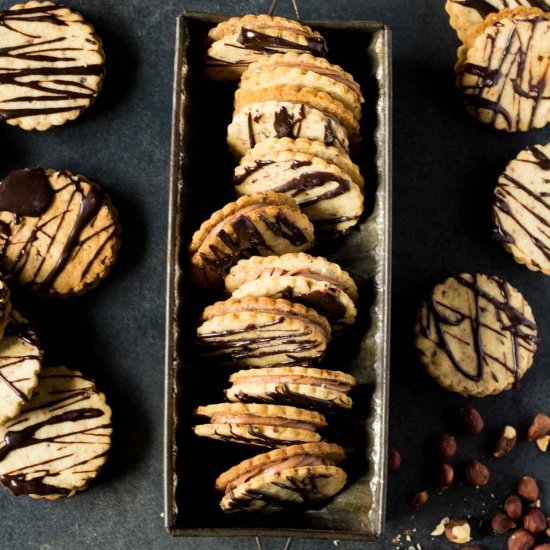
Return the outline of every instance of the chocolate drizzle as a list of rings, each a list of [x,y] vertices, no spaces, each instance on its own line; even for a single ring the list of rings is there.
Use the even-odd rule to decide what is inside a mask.
[[[425,304],[419,318],[422,335],[443,350],[454,368],[467,379],[473,382],[479,382],[484,379],[486,367],[491,360],[513,375],[517,386],[521,377],[519,349],[523,348],[532,354],[535,350],[538,340],[536,336],[536,325],[523,313],[511,304],[509,285],[504,279],[494,276],[486,278],[497,286],[500,296],[496,297],[487,290],[479,282],[480,275],[471,276],[473,281],[462,275],[455,278],[455,281],[472,292],[475,302],[475,309],[469,313],[456,309],[451,303],[439,301],[432,295]],[[459,340],[460,345],[468,346],[473,345],[477,361],[475,373],[470,372],[459,360],[453,351],[449,341],[458,338],[451,332],[446,331],[446,327],[458,327],[465,323],[469,323],[472,336],[472,342]],[[483,331],[495,332],[503,337],[509,336],[512,349],[512,365],[508,364],[505,357],[491,355],[484,345]],[[481,317],[481,312],[485,312],[488,306],[493,306],[498,327],[487,324]]]
[[[274,161],[260,159],[256,159],[252,165],[245,166],[242,174],[234,175],[232,181],[234,186],[236,186],[242,183],[249,177],[256,172],[266,166],[273,164]]]
[[[285,106],[282,106],[276,114],[275,112],[274,123],[274,128],[277,138],[286,138],[284,137],[296,138],[300,135],[302,122],[306,116],[305,105],[300,105],[298,116],[296,117],[290,114]]]
[[[328,52],[325,40],[321,36],[303,35],[306,40],[306,45],[302,44],[285,39],[281,37],[273,36],[254,30],[242,27],[238,36],[237,42],[247,49],[269,54],[281,51],[304,51],[319,57],[325,57]],[[300,31],[289,29],[290,32],[302,34]]]
[[[521,2],[512,2],[512,6],[510,6],[508,0],[500,0],[500,5],[494,5],[485,0],[451,0],[455,3],[478,12],[480,17],[484,19],[490,14],[498,11],[501,9],[509,7],[515,7],[521,5],[536,7],[544,11],[550,11],[550,6],[543,0],[521,0]]]
[[[38,217],[44,214],[50,206],[53,200],[54,195],[54,191],[44,170],[38,168],[36,169],[29,169],[17,170],[12,172],[0,182],[0,211],[9,211],[17,218],[25,216],[34,217]]]
[[[27,34],[21,30],[21,24],[27,22],[32,29],[40,31],[40,23],[62,27],[71,24],[64,19],[63,6],[49,5],[36,7],[5,10],[0,13],[0,25],[14,33],[33,39],[22,44],[0,48],[0,58],[24,61],[26,66],[19,68],[12,66],[8,69],[0,69],[0,86],[10,86],[21,90],[20,95],[0,101],[0,119],[7,120],[32,116],[84,110],[97,94],[96,89],[86,85],[84,80],[86,76],[104,77],[104,69],[102,64],[95,64],[64,66],[57,66],[56,63],[65,63],[78,61],[78,51],[84,51],[84,47],[75,47],[75,40],[65,36],[41,40],[42,36]],[[53,107],[40,106],[39,103],[67,102]],[[7,103],[28,103],[28,107],[8,107]],[[95,45],[100,52],[99,43],[87,39],[87,43]],[[26,95],[27,90],[39,92]],[[17,28],[12,24],[17,22]]]

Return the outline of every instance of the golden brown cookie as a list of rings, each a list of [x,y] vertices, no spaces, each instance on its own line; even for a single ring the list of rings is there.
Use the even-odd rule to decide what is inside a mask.
[[[101,41],[96,35],[93,27],[84,21],[81,15],[62,5],[49,2],[30,1],[0,12],[0,48],[2,52],[2,61],[0,71],[0,119],[27,130],[44,130],[76,118],[92,103],[99,92],[104,74],[104,56]]]
[[[496,276],[462,274],[446,280],[443,284],[437,285],[420,309],[415,329],[416,345],[420,359],[428,372],[440,384],[449,390],[468,396],[484,396],[499,393],[517,385],[532,363],[538,341],[536,324],[530,307],[521,294],[503,279]]]
[[[0,182],[0,237],[4,242],[0,255],[0,266],[3,272],[21,284],[43,295],[63,297],[78,294],[96,286],[108,273],[120,246],[118,216],[109,198],[100,187],[83,176],[64,171],[33,169],[13,171]]]

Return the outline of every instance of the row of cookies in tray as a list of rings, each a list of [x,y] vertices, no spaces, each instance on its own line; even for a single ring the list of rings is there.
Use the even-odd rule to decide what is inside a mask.
[[[463,44],[458,50],[458,60],[456,65],[457,83],[469,111],[482,122],[510,132],[524,131],[545,126],[550,120],[550,67],[548,61],[550,57],[550,3],[546,0],[489,0],[477,1],[447,0],[446,7],[451,22]]]
[[[105,461],[111,442],[111,410],[102,394],[97,391],[94,383],[79,372],[70,370],[63,366],[42,366],[43,353],[34,327],[16,311],[12,309],[9,290],[4,281],[0,280],[0,484],[15,495],[27,494],[35,498],[55,499],[72,495],[86,488],[91,480],[95,478]]]

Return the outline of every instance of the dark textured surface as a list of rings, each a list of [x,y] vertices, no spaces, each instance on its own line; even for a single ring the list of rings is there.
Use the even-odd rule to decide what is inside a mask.
[[[523,145],[544,142],[550,135],[550,128],[523,135],[508,135],[490,130],[467,115],[454,87],[453,67],[457,40],[448,24],[442,1],[364,0],[301,0],[302,16],[307,19],[354,18],[380,19],[392,27],[394,47],[394,253],[393,338],[390,441],[403,453],[403,469],[390,477],[387,536],[373,548],[394,548],[391,538],[407,528],[416,529],[410,542],[402,538],[404,548],[420,543],[424,549],[453,547],[428,535],[443,516],[472,517],[475,535],[483,536],[488,526],[477,527],[480,519],[489,516],[521,475],[532,473],[540,478],[544,497],[550,493],[548,458],[524,441],[511,456],[498,461],[489,457],[486,446],[491,432],[508,422],[525,429],[533,415],[548,406],[548,334],[550,330],[550,281],[518,265],[490,237],[490,196],[498,174]],[[15,304],[38,325],[50,362],[59,361],[93,376],[113,406],[116,436],[110,460],[99,481],[89,491],[67,501],[37,502],[0,492],[0,549],[125,548],[254,549],[254,539],[216,540],[212,539],[170,540],[162,524],[162,454],[164,270],[173,51],[175,16],[185,8],[227,12],[266,11],[269,2],[141,0],[89,2],[75,0],[70,4],[83,12],[103,37],[108,58],[108,77],[97,103],[78,121],[42,134],[28,134],[16,128],[0,126],[2,175],[16,167],[41,165],[81,172],[103,184],[121,211],[124,243],[119,261],[108,280],[86,296],[68,301],[41,301],[18,295]],[[414,511],[408,505],[409,496],[428,485],[429,463],[426,459],[431,435],[453,429],[450,421],[456,408],[469,401],[437,388],[417,363],[412,346],[412,322],[422,295],[446,275],[477,270],[506,276],[531,301],[543,341],[520,390],[474,402],[487,418],[488,432],[480,438],[459,438],[458,466],[471,457],[483,457],[494,475],[485,489],[458,487],[433,496],[427,507]],[[291,549],[327,549],[336,547],[330,542],[295,541]],[[264,543],[265,550],[283,550],[284,540],[269,540]],[[504,539],[485,538],[485,548],[504,548]],[[363,543],[339,543],[338,548],[359,549]],[[290,15],[290,2],[281,1],[281,14]]]

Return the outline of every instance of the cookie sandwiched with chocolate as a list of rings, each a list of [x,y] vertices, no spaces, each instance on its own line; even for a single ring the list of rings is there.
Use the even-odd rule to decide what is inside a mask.
[[[249,64],[265,57],[281,52],[308,53],[314,56],[326,56],[328,52],[325,40],[319,33],[296,21],[267,15],[248,15],[241,17],[235,17],[221,23],[209,31],[208,36],[210,43],[206,58],[206,72],[209,77],[216,80],[238,80]]]
[[[420,359],[429,374],[446,389],[468,396],[483,396],[497,394],[518,385],[527,370],[531,367],[538,342],[537,329],[531,308],[519,291],[500,277],[480,274],[460,274],[436,286],[419,311],[415,329],[415,342]]]
[[[3,53],[0,71],[0,119],[27,130],[45,130],[76,118],[93,103],[101,87],[104,74],[104,54],[101,41],[90,24],[86,23],[81,15],[63,5],[33,0],[23,4],[17,4],[6,10],[0,11],[0,49]]]
[[[308,53],[297,53],[292,52],[284,54],[275,54],[252,63],[242,75],[239,87],[241,91],[251,91],[272,86],[285,85],[290,85],[313,89],[328,94],[334,99],[341,102],[353,115],[357,120],[361,120],[361,106],[364,100],[359,84],[354,80],[352,75],[343,70],[340,66],[332,64],[324,58],[316,57]]]
[[[222,403],[198,407],[194,413],[198,416],[203,416],[209,418],[209,423],[195,426],[194,431],[196,435],[233,443],[272,448],[304,443],[321,441],[321,437],[316,430],[327,425],[325,417],[319,413],[289,406],[260,404]]]
[[[354,322],[357,314],[355,303],[358,298],[357,286],[350,275],[336,264],[321,257],[316,257],[303,253],[289,253],[279,256],[255,257],[241,261],[232,268],[225,280],[226,291],[236,298],[255,297],[283,298],[296,303],[300,303],[315,310],[322,315],[333,325],[348,325]]]
[[[286,403],[297,406],[320,411],[332,411],[340,409],[351,409],[353,404],[352,399],[347,395],[356,384],[356,380],[352,375],[339,371],[315,368],[291,367],[252,369],[238,371],[231,375],[229,380],[232,385],[225,393],[228,400],[232,402],[255,403]]]
[[[52,297],[65,297],[82,293],[96,286],[108,273],[116,258],[120,244],[118,214],[109,197],[98,185],[82,175],[76,175],[71,172],[37,168],[13,171],[0,182],[0,269],[13,280],[39,294]]]
[[[503,244],[505,249],[512,254],[517,263],[523,264],[530,269],[550,275],[550,204],[548,200],[548,181],[550,181],[550,144],[529,146],[510,162],[499,178],[498,183],[494,191],[493,216],[495,227],[492,235]]]
[[[26,494],[34,498],[56,499],[75,495],[79,491],[84,490],[97,475],[105,462],[111,445],[111,411],[103,394],[97,391],[95,384],[77,371],[72,371],[62,366],[42,368],[40,381],[30,402],[23,407],[19,415],[0,427],[0,484],[16,495]]]
[[[233,180],[237,194],[244,195],[260,192],[273,191],[286,194],[294,199],[312,222],[319,233],[332,233],[345,232],[357,224],[364,209],[364,201],[362,179],[357,177],[358,169],[349,159],[336,162],[330,159],[338,156],[337,149],[333,147],[327,147],[321,143],[312,146],[312,141],[301,139],[295,141],[285,138],[286,147],[277,147],[278,139],[267,139],[267,146],[262,142],[247,152],[235,170]],[[275,145],[272,149],[268,148],[271,144]],[[339,153],[345,159],[347,155]]]
[[[311,366],[319,362],[324,355],[331,336],[331,327],[327,320],[314,310],[287,300],[261,297],[248,297],[239,299],[233,298],[213,304],[205,309],[200,319],[200,325],[197,329],[197,341],[203,349],[203,356],[216,364],[238,367]]]
[[[534,8],[519,7],[514,9],[505,9],[489,15],[468,37],[466,42],[458,51],[458,61],[455,68],[457,73],[457,84],[468,109],[479,121],[508,132],[527,131],[545,126],[550,120],[550,68],[548,61],[550,54],[550,13]]]
[[[320,502],[329,499],[342,490],[348,480],[345,471],[338,466],[346,457],[342,448],[335,444],[321,442],[295,445],[267,452],[246,460],[220,475],[216,481],[216,489],[225,494],[219,505],[224,512],[257,512],[268,513],[280,511],[291,505]]]
[[[245,196],[217,211],[194,233],[189,250],[191,265],[191,275],[194,283],[202,288],[219,287],[223,284],[223,280],[231,268],[238,260],[256,255],[262,256],[303,251],[311,247],[314,240],[314,231],[311,223],[292,198],[280,193],[267,192]]]

